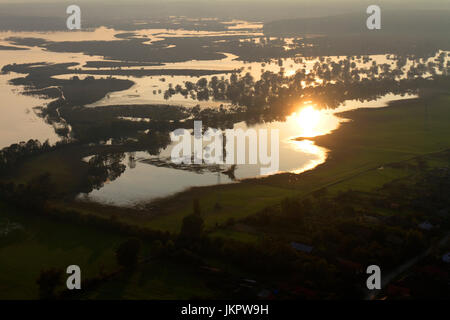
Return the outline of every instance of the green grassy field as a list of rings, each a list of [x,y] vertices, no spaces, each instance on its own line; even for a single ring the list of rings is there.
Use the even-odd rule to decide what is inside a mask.
[[[53,267],[64,269],[70,265],[75,264],[80,266],[85,277],[95,276],[102,268],[106,272],[115,270],[117,266],[115,260],[114,249],[123,239],[119,236],[104,233],[87,226],[80,227],[56,222],[40,217],[34,217],[29,214],[24,214],[8,207],[0,204],[0,219],[20,224],[24,229],[24,234],[18,239],[0,246],[0,295],[0,299],[32,299],[37,298],[38,288],[35,283],[42,269]]]
[[[83,279],[98,276],[99,272],[110,273],[119,270],[115,255],[115,248],[127,238],[85,225],[73,225],[69,223],[56,222],[44,217],[34,217],[29,214],[25,214],[0,203],[0,222],[7,221],[21,225],[24,231],[21,236],[12,239],[0,237],[0,299],[38,299],[38,288],[36,281],[41,270],[49,268],[58,268],[64,271],[70,265],[78,265],[81,269]],[[91,292],[81,298],[135,298],[139,299],[148,298],[187,299],[195,296],[202,297],[208,296],[210,292],[199,277],[195,274],[183,267],[161,261],[152,261],[142,266],[133,274],[120,273],[112,284],[104,287],[90,296]],[[145,242],[142,251],[143,256],[149,253],[150,247]]]

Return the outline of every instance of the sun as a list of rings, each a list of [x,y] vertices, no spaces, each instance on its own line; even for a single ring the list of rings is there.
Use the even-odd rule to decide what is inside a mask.
[[[312,137],[316,135],[317,127],[320,121],[321,113],[317,110],[315,110],[313,106],[307,106],[300,111],[297,117],[297,120],[299,125],[302,130],[304,136],[307,137]]]

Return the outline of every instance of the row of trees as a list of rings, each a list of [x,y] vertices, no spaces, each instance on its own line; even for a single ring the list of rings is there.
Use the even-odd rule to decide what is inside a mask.
[[[57,141],[54,145],[50,145],[49,141],[47,139],[43,144],[39,140],[31,139],[27,142],[21,142],[13,144],[0,150],[0,174],[5,173],[16,166],[21,162],[31,157],[48,152],[62,148],[73,142],[66,140]]]
[[[396,63],[395,67],[388,63],[378,65],[374,60],[368,68],[358,67],[353,57],[348,57],[337,62],[322,58],[314,64],[313,68],[308,73],[305,68],[297,70],[293,76],[284,76],[284,67],[279,74],[267,71],[262,73],[261,79],[257,81],[248,73],[243,76],[233,73],[229,80],[213,76],[208,84],[207,78],[201,78],[195,84],[189,81],[185,82],[185,88],[178,84],[174,89],[171,85],[165,93],[165,98],[168,99],[175,94],[180,94],[186,97],[189,96],[200,101],[212,99],[220,101],[229,101],[234,104],[251,106],[250,101],[244,100],[250,95],[258,96],[264,94],[267,98],[271,93],[276,94],[280,88],[293,86],[297,88],[313,87],[319,84],[336,83],[342,83],[346,84],[358,82],[364,79],[375,80],[400,80],[404,78],[411,80],[429,74],[435,76],[439,70],[442,74],[449,65],[445,65],[446,53],[442,52],[435,61],[423,62],[417,62],[413,60],[411,66],[407,66],[408,59],[401,56],[395,56],[392,63]],[[262,106],[266,105],[267,100],[261,99],[255,99]],[[405,74],[403,69],[409,67]],[[370,62],[364,59],[364,63]]]

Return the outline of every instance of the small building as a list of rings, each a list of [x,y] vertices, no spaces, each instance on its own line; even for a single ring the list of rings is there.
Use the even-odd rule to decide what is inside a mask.
[[[434,227],[430,222],[426,221],[418,225],[419,228],[423,230],[430,231]]]
[[[296,250],[301,252],[310,253],[313,251],[313,247],[300,243],[295,242],[291,242],[291,247]]]

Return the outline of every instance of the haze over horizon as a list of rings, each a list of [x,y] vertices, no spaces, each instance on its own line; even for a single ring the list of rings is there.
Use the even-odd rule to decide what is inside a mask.
[[[28,16],[51,16],[58,15],[61,11],[61,7],[76,4],[82,5],[86,14],[93,16],[119,16],[123,18],[127,16],[161,16],[172,15],[234,17],[270,21],[279,19],[328,16],[364,10],[368,6],[375,3],[369,0],[360,1],[356,0],[335,1],[329,0],[320,1],[304,0],[259,1],[255,0],[235,1],[214,0],[210,1],[200,0],[152,0],[148,1],[138,0],[127,1],[121,0],[81,0],[77,1],[61,0],[26,0],[22,1],[6,0],[0,0],[1,11],[0,15],[7,14]],[[376,2],[385,10],[450,10],[450,2],[442,0],[432,0],[428,1],[418,0],[395,0],[382,0]]]

